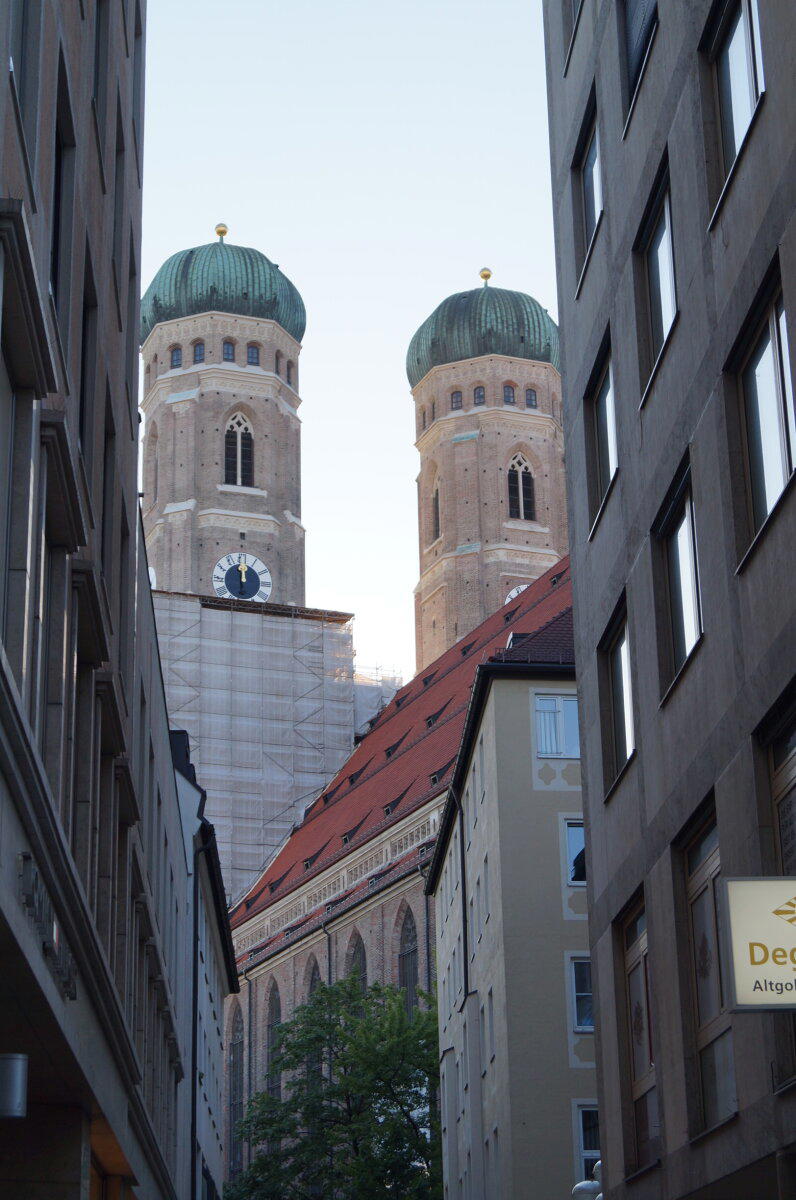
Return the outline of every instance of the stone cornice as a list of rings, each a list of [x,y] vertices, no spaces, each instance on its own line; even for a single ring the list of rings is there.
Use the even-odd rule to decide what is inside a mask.
[[[554,433],[563,434],[562,427],[552,414],[536,409],[528,409],[519,406],[485,405],[473,410],[459,410],[438,416],[420,435],[414,444],[422,456],[429,454],[442,443],[453,441],[458,433],[480,432],[483,426],[514,421],[521,424],[535,427],[543,437]]]
[[[524,371],[530,367],[552,371],[559,380],[561,375],[552,363],[512,356],[490,353],[470,359],[461,359],[450,363],[438,364],[430,369],[412,389],[412,394],[416,399],[418,391],[424,387],[428,381],[435,381],[447,374],[454,382],[456,376],[466,370],[475,370],[480,363],[495,362],[502,362],[516,364]]]

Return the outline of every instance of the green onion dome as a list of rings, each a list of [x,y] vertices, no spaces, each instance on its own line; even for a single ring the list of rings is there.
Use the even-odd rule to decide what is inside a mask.
[[[274,320],[299,343],[307,325],[305,307],[299,292],[274,263],[257,249],[225,244],[226,227],[218,225],[219,241],[177,252],[165,261],[152,280],[141,302],[141,339],[142,343],[158,323],[204,312],[215,311]]]
[[[414,388],[432,367],[492,354],[550,363],[560,371],[559,333],[547,311],[528,294],[487,286],[491,273],[485,268],[481,274],[485,286],[450,296],[441,303],[419,328],[411,340],[407,354],[406,367],[410,385]]]

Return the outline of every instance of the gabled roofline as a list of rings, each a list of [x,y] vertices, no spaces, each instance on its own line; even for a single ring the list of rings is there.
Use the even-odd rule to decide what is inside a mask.
[[[461,789],[467,769],[480,721],[494,679],[563,679],[570,680],[575,678],[575,663],[510,663],[489,661],[477,667],[453,775],[450,782],[433,853],[426,878],[425,891],[427,895],[434,895],[456,814],[460,806]]]

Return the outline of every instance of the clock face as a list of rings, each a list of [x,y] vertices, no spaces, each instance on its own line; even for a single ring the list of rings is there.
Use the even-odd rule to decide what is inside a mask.
[[[516,586],[509,591],[504,600],[504,604],[508,603],[515,598],[529,586],[529,584],[522,584]]]
[[[212,577],[215,593],[221,598],[230,598],[264,602],[269,599],[272,589],[272,578],[268,567],[257,557],[242,551],[236,551],[226,555],[215,564]]]

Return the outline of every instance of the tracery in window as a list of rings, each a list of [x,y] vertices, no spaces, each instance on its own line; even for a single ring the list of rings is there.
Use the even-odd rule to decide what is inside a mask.
[[[521,454],[517,454],[511,461],[508,472],[508,486],[509,518],[520,519],[531,521],[536,520],[534,481],[530,466]]]
[[[358,981],[360,989],[363,995],[367,988],[367,971],[365,947],[361,936],[358,931],[355,931],[350,947],[349,958],[349,974],[354,975]]]
[[[235,413],[229,422],[225,434],[225,468],[224,483],[248,487],[254,486],[253,471],[253,435],[250,421],[242,413]]]

